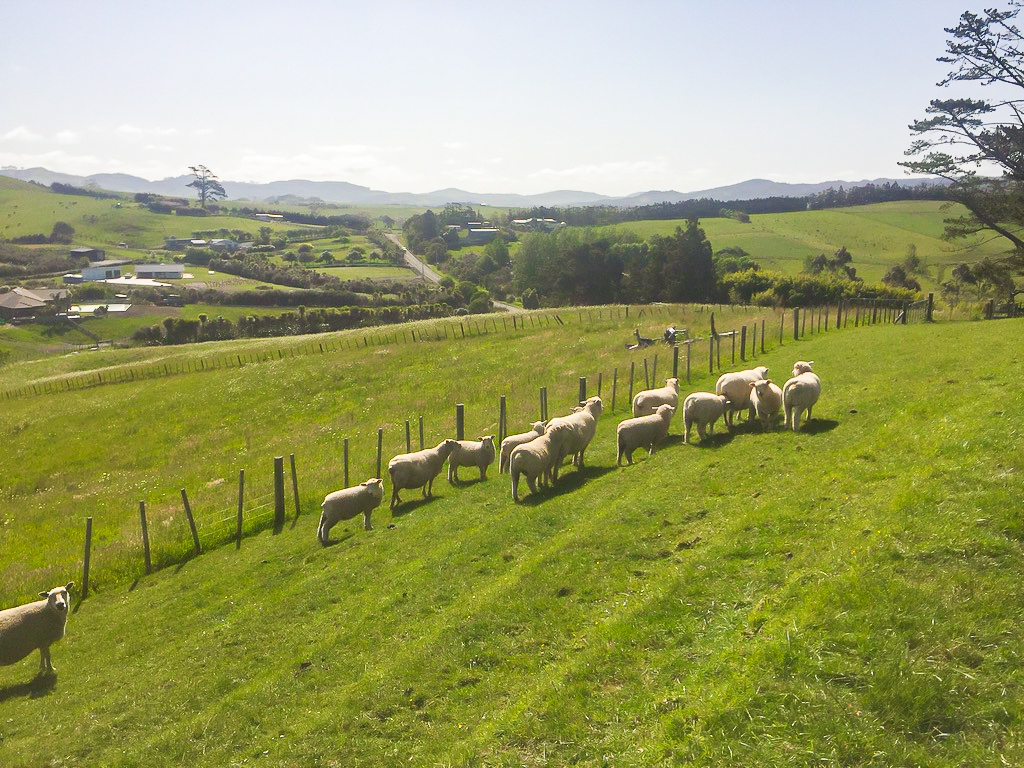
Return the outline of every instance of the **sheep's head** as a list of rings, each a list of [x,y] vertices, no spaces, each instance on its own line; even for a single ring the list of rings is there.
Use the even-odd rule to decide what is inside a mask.
[[[587,399],[585,406],[587,410],[589,410],[595,418],[600,416],[603,411],[603,404],[601,398],[596,396]]]
[[[69,606],[69,592],[74,586],[74,582],[70,582],[66,585],[61,587],[56,587],[48,591],[39,593],[40,597],[47,598],[47,608],[55,610],[62,614],[66,614]]]
[[[762,379],[752,383],[752,389],[756,390],[759,397],[763,396],[770,392],[770,385],[772,384],[771,380],[766,379]]]
[[[489,445],[493,451],[494,445],[493,443],[494,437],[489,435],[487,436],[483,436],[478,439],[483,447]]]
[[[792,375],[795,377],[803,373],[811,372],[812,370],[813,361],[799,361],[794,363]]]
[[[677,378],[672,377],[666,380],[666,386],[672,389],[678,394],[679,388],[679,382]]]
[[[659,416],[663,418],[667,417],[671,418],[677,408],[669,404],[661,404],[657,409],[655,413]]]
[[[458,441],[454,439],[446,439],[437,447],[442,456],[448,456],[454,449],[458,447]]]
[[[383,499],[384,491],[383,480],[379,478],[373,478],[365,481],[360,485],[370,489],[370,493],[375,497],[379,499]]]
[[[767,377],[768,367],[764,366],[759,366],[752,369],[752,371],[758,375],[760,379],[766,379]]]
[[[532,423],[531,427],[533,431],[539,434],[543,434],[545,430],[546,422],[542,421],[538,421],[533,423]]]

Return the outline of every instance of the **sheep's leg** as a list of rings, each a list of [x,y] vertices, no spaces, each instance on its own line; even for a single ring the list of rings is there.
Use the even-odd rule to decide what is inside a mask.
[[[364,531],[374,530],[372,526],[371,521],[372,510],[368,510],[363,513],[364,521]]]
[[[812,417],[812,415],[813,403],[812,405],[808,406],[806,413],[806,421],[810,421]]]
[[[707,439],[707,432],[706,425],[702,423],[698,422],[697,426],[698,428],[698,432],[699,436],[702,441]]]
[[[527,473],[526,477],[528,485],[532,494],[537,494],[537,489],[536,482],[535,478],[528,474]]]
[[[692,421],[686,419],[684,422],[685,427],[684,432],[684,444],[688,444],[690,437],[692,425]]]
[[[514,502],[519,502],[518,491],[518,487],[519,471],[512,473],[512,493]]]
[[[482,481],[486,480],[486,475],[487,467],[488,466],[484,465],[480,467],[480,480]]]
[[[792,431],[797,432],[800,426],[801,408],[794,407],[792,413]]]
[[[390,504],[390,509],[394,510],[397,504],[401,502],[399,495],[399,490],[397,486],[393,486],[393,492]]]
[[[56,672],[52,664],[49,646],[40,647],[40,674],[44,674],[48,672]]]

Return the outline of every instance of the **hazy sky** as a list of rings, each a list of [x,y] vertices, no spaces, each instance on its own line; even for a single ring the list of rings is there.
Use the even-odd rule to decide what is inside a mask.
[[[69,173],[125,172],[153,179],[187,173],[188,165],[205,164],[224,180],[251,181],[298,178],[340,180],[393,192],[423,192],[452,186],[472,191],[534,193],[566,188],[620,195],[651,189],[693,191],[758,178],[797,183],[904,176],[897,164],[911,140],[907,128],[942,91],[934,85],[947,70],[935,60],[962,12],[996,4],[996,0],[805,0],[515,2],[398,0],[138,2],[0,0],[0,165],[38,166]]]

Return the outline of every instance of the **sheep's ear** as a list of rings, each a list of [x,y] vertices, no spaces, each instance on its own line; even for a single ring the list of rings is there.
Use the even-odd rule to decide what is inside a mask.
[[[49,592],[45,591],[42,591],[38,593],[39,596],[45,598],[49,596]]]
[[[70,591],[75,588],[75,583],[73,581],[66,583],[65,589],[69,591]]]

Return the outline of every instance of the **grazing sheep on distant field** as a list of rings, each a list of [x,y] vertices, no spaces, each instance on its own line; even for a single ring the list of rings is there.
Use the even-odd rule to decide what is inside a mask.
[[[768,369],[764,366],[759,366],[752,369],[724,374],[716,381],[715,395],[726,395],[730,403],[725,415],[726,427],[733,427],[733,415],[734,411],[748,410],[748,420],[753,418],[754,414],[749,400],[750,388],[754,381],[765,379]]]
[[[589,397],[582,408],[566,416],[550,419],[545,434],[551,434],[555,442],[557,453],[552,470],[552,480],[557,481],[559,467],[566,456],[573,456],[573,462],[579,469],[584,467],[584,452],[595,435],[597,419],[604,412],[601,397]]]
[[[782,407],[782,390],[770,380],[760,380],[753,383],[750,394],[750,400],[756,416],[761,421],[763,431],[767,431],[771,423],[780,412]]]
[[[654,413],[660,405],[665,404],[671,405],[674,409],[678,407],[679,384],[677,378],[668,378],[664,387],[641,391],[635,395],[632,401],[632,413],[634,417],[650,415]]]
[[[508,473],[511,453],[515,447],[531,441],[544,434],[546,422],[538,421],[531,424],[531,431],[508,436],[501,442],[499,464],[499,473]]]
[[[448,459],[448,482],[458,482],[458,467],[479,467],[481,480],[486,480],[486,471],[488,466],[494,462],[495,456],[495,450],[493,436],[484,436],[478,441],[457,441],[457,447],[453,449]]]
[[[384,493],[383,480],[374,478],[355,486],[332,492],[325,497],[321,505],[322,512],[317,532],[317,538],[324,546],[328,545],[329,530],[340,521],[349,520],[360,514],[363,514],[363,526],[366,531],[372,530],[371,519],[372,511],[381,503]]]
[[[394,509],[401,500],[398,493],[401,489],[422,488],[423,498],[429,498],[432,494],[432,482],[440,472],[445,461],[458,444],[456,440],[446,439],[434,447],[410,453],[397,455],[389,461],[388,470],[393,488],[390,509]]]
[[[649,455],[653,453],[655,445],[664,439],[668,433],[672,417],[676,409],[671,404],[661,404],[654,414],[627,419],[619,423],[616,433],[617,453],[617,465],[621,466],[622,458],[624,454],[629,464],[633,464],[632,454],[638,447],[649,446]]]
[[[685,400],[683,408],[684,426],[684,443],[688,443],[692,425],[697,425],[699,435],[702,441],[706,439],[709,431],[713,434],[714,424],[726,411],[729,401],[725,395],[718,395],[708,392],[691,393]]]
[[[812,410],[821,393],[821,383],[819,377],[809,370],[809,363],[798,363],[797,365],[806,366],[805,370],[787,381],[782,390],[783,406],[785,410],[785,426],[791,429],[795,432],[799,430],[802,411],[806,411],[808,422],[812,417]]]
[[[50,655],[50,646],[64,636],[69,604],[68,592],[74,587],[74,581],[38,594],[45,599],[0,611],[0,665],[14,664],[27,656],[37,648],[40,652],[40,674],[55,672]]]
[[[510,460],[510,472],[512,480],[512,495],[515,502],[519,501],[518,493],[519,477],[525,474],[531,493],[536,493],[538,480],[541,485],[546,485],[557,455],[557,448],[555,444],[555,438],[551,432],[546,433],[529,442],[517,446],[512,450]],[[563,430],[568,427],[555,428]]]

